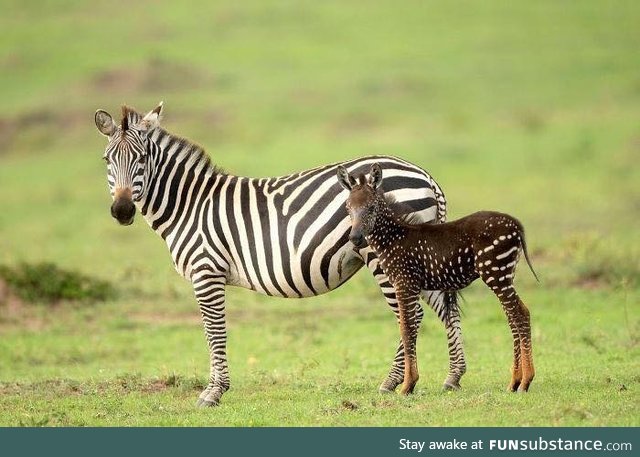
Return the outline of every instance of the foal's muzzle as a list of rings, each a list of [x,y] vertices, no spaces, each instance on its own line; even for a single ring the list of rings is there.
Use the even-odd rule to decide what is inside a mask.
[[[353,245],[357,248],[362,248],[366,246],[367,244],[365,239],[363,235],[361,234],[357,234],[351,233],[349,237],[349,238]]]
[[[111,215],[122,225],[131,225],[133,222],[136,208],[132,200],[125,198],[117,198],[113,203],[111,207]]]

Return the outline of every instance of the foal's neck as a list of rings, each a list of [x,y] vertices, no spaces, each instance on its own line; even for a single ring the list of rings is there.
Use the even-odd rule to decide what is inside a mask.
[[[383,250],[403,238],[407,231],[402,222],[394,213],[382,196],[377,196],[378,209],[373,228],[369,234],[367,240],[374,250],[378,251]]]

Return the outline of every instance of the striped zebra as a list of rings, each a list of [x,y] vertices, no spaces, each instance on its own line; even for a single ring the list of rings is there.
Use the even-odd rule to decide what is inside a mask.
[[[109,113],[99,109],[94,116],[97,129],[109,139],[104,155],[107,166],[108,185],[113,201],[110,214],[122,225],[131,225],[137,208],[152,229],[166,241],[177,272],[192,283],[201,313],[210,354],[210,375],[208,384],[198,399],[197,406],[216,406],[230,385],[226,353],[225,290],[227,285],[239,286],[272,296],[300,298],[318,295],[337,288],[351,277],[364,265],[373,273],[390,307],[398,315],[397,302],[393,289],[378,264],[377,258],[368,247],[356,250],[349,240],[350,221],[344,206],[345,197],[336,177],[336,167],[341,164],[351,172],[363,172],[377,161],[385,171],[383,186],[403,207],[423,221],[444,221],[446,202],[442,191],[430,175],[416,166],[395,157],[367,157],[319,167],[282,177],[254,178],[235,176],[225,173],[215,166],[201,147],[160,127],[163,108],[161,103],[145,116],[123,105],[121,122],[117,125]],[[453,296],[432,290],[423,297],[445,325],[448,338],[450,365],[444,388],[457,388],[465,367],[458,310]],[[393,391],[403,381],[404,351],[401,343],[397,348],[390,372],[379,388],[382,392]],[[421,306],[417,314],[418,323],[423,317]]]

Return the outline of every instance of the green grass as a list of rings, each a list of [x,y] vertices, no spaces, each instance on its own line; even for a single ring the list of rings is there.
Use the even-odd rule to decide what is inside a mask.
[[[30,305],[0,292],[0,425],[408,425],[412,426],[509,425],[639,425],[640,353],[640,204],[640,129],[639,7],[633,2],[407,2],[370,2],[366,8],[356,2],[200,2],[196,5],[75,1],[28,3],[3,0],[0,21],[0,225],[0,265],[47,262],[116,284],[119,295],[105,303]],[[175,274],[165,244],[140,220],[124,229],[111,220],[102,153],[105,143],[93,126],[93,112],[100,107],[116,114],[122,101],[146,110],[165,100],[164,126],[205,146],[217,164],[236,174],[255,176],[280,175],[325,163],[373,153],[399,155],[428,169],[447,192],[451,219],[482,208],[508,211],[523,221],[540,285],[523,268],[516,283],[532,313],[536,378],[528,395],[508,394],[511,336],[497,301],[479,283],[465,293],[463,328],[469,369],[459,393],[439,392],[447,370],[446,336],[434,316],[427,314],[419,339],[420,379],[415,396],[378,395],[397,342],[398,330],[370,276],[364,270],[337,292],[312,299],[286,301],[231,288],[228,295],[229,353],[232,387],[218,408],[200,411],[193,406],[208,369],[208,356],[196,304],[188,284]]]

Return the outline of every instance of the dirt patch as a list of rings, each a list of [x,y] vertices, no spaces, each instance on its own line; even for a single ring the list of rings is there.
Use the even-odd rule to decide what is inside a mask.
[[[41,330],[44,326],[44,322],[40,319],[35,318],[29,311],[29,308],[23,300],[12,292],[4,279],[0,277],[0,329],[18,324],[23,328],[32,331]]]
[[[0,152],[8,150],[8,148],[14,141],[18,135],[24,135],[28,137],[29,133],[37,129],[44,129],[59,128],[65,125],[63,117],[51,111],[45,109],[41,110],[37,110],[23,114],[13,118],[4,117],[0,119]]]
[[[181,391],[201,391],[207,385],[204,380],[193,377],[184,377],[174,374],[159,378],[143,378],[137,375],[125,375],[109,380],[96,382],[88,381],[80,381],[69,379],[52,379],[39,381],[32,383],[10,382],[0,382],[0,395],[27,395],[39,392],[48,395],[56,396],[89,395],[103,394],[109,392],[132,393],[130,392],[157,393],[172,389],[177,389]]]
[[[354,411],[358,409],[359,408],[357,404],[349,400],[343,400],[341,404],[343,408],[350,411]]]
[[[353,113],[342,117],[329,125],[329,134],[333,137],[347,137],[353,135],[357,135],[373,131],[380,126],[380,121],[375,117],[369,114],[363,113]]]
[[[129,315],[129,318],[133,321],[144,324],[163,325],[178,325],[201,326],[201,317],[196,307],[191,312],[182,314],[175,314],[147,312],[135,312]]]
[[[120,94],[156,93],[163,91],[179,90],[187,86],[191,89],[205,85],[217,83],[218,80],[201,69],[190,64],[165,60],[156,57],[145,62],[141,65],[124,67],[106,70],[95,75],[90,81],[90,88],[95,91]],[[228,77],[220,79],[223,82],[227,81]]]
[[[590,273],[582,275],[575,279],[571,284],[571,286],[587,290],[596,290],[605,288],[610,287],[610,283],[602,274],[595,272],[590,272]]]

